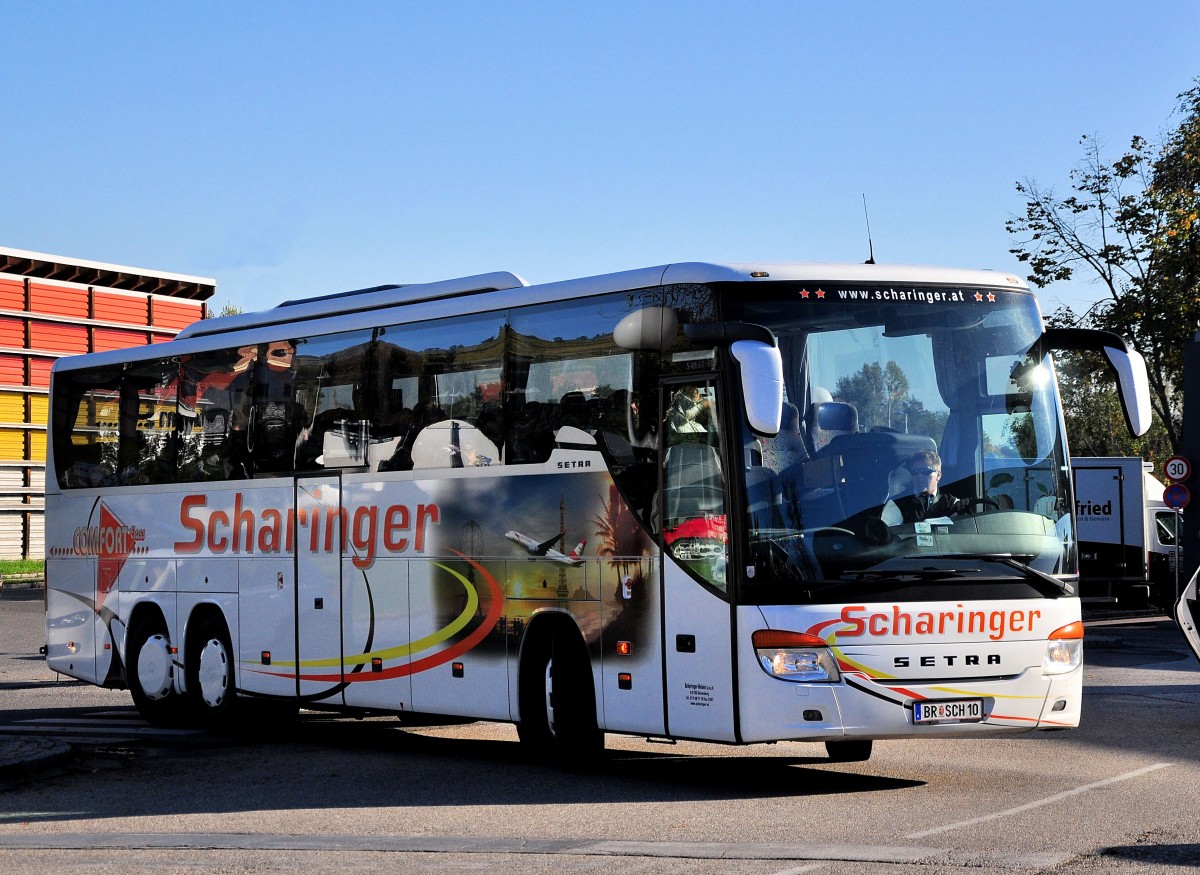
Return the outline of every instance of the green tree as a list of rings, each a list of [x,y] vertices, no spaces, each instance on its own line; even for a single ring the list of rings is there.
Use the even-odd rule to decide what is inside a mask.
[[[1161,437],[1150,440],[1155,453],[1162,440],[1172,453],[1180,450],[1182,407],[1183,348],[1195,336],[1200,316],[1200,84],[1179,96],[1179,125],[1157,145],[1137,135],[1126,152],[1110,164],[1103,160],[1100,143],[1093,137],[1083,137],[1084,157],[1070,174],[1071,194],[1063,198],[1032,180],[1017,182],[1017,191],[1026,198],[1025,212],[1005,225],[1018,242],[1011,251],[1030,268],[1029,280],[1039,288],[1082,274],[1098,283],[1105,295],[1082,315],[1065,308],[1054,315],[1056,324],[1111,329],[1129,338],[1146,359],[1153,407]],[[1111,418],[1104,413],[1116,406],[1115,395],[1095,379],[1096,360],[1087,356],[1059,356],[1060,377],[1064,377],[1069,439],[1074,453],[1083,454],[1083,446],[1107,447],[1121,455],[1149,449],[1126,436],[1101,439]]]
[[[1068,445],[1073,456],[1138,456],[1150,460],[1164,460],[1174,452],[1169,436],[1161,418],[1155,417],[1148,432],[1138,439],[1130,435],[1119,398],[1106,363],[1098,353],[1058,353],[1055,357],[1056,372],[1063,397]],[[1063,325],[1060,310],[1047,320],[1050,325]]]
[[[922,402],[911,394],[909,378],[894,360],[889,360],[884,366],[874,363],[864,364],[858,372],[838,379],[834,392],[835,397],[852,403],[858,411],[860,428],[882,427],[898,431],[940,436],[945,424],[946,414],[928,411]]]
[[[226,302],[217,309],[211,305],[207,309],[207,316],[204,318],[213,318],[234,315],[238,315],[244,312],[242,308],[232,303]]]
[[[861,427],[880,426],[892,427],[897,415],[903,416],[899,406],[909,396],[909,382],[903,371],[895,361],[890,361],[884,366],[874,363],[864,364],[858,373],[839,378],[835,387],[834,395],[855,405],[858,411]]]

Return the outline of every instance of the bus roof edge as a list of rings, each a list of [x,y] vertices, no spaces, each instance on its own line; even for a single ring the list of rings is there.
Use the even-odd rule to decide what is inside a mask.
[[[213,335],[251,328],[410,303],[447,298],[528,286],[524,279],[510,272],[501,271],[420,284],[379,286],[366,289],[289,301],[271,309],[197,321],[176,334],[176,339]]]

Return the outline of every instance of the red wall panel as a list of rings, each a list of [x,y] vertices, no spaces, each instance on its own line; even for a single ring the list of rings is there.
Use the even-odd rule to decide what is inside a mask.
[[[25,310],[24,295],[24,285],[22,281],[6,280],[0,280],[0,309],[19,310]]]
[[[31,357],[30,362],[30,385],[35,387],[44,388],[48,388],[50,384],[50,374],[54,359],[35,357]]]
[[[84,288],[75,288],[31,283],[30,294],[32,312],[77,318],[88,318],[88,290]]]
[[[25,385],[25,357],[18,355],[0,354],[0,385]]]
[[[19,318],[5,317],[0,317],[0,347],[24,348],[25,342],[24,320]]]
[[[86,326],[34,321],[31,325],[31,345],[33,349],[69,353],[83,353],[88,351],[88,330]]]
[[[147,341],[145,332],[128,331],[124,330],[103,328],[97,327],[95,331],[94,340],[95,347],[94,351],[105,351],[145,345]]]
[[[148,300],[146,295],[125,295],[94,289],[93,293],[94,297],[94,318],[103,321],[118,322],[139,325],[147,325],[148,315]]]
[[[176,329],[181,329],[201,318],[202,306],[201,302],[190,302],[170,300],[162,298],[155,298],[153,302],[154,324],[158,326]]]

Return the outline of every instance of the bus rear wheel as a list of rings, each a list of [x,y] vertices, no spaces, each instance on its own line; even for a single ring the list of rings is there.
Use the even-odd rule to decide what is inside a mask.
[[[588,765],[603,753],[603,733],[597,726],[594,688],[586,646],[578,636],[560,631],[534,643],[522,663],[520,701],[521,714],[518,729],[519,740],[536,756],[549,758],[576,769]]]
[[[218,616],[208,616],[202,620],[195,636],[189,636],[191,644],[187,662],[187,689],[192,709],[202,723],[209,726],[228,725],[234,713],[237,699],[232,649],[226,623]]]
[[[127,681],[132,698],[139,713],[151,724],[163,726],[175,725],[184,718],[182,697],[174,690],[174,657],[165,622],[159,616],[141,619],[130,631],[127,653]]]
[[[869,740],[843,740],[839,741],[825,741],[826,750],[830,761],[843,763],[868,761],[872,753],[873,742]]]

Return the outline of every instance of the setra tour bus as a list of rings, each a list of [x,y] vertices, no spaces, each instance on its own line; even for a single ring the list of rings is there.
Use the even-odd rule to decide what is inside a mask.
[[[1080,721],[1082,636],[1070,471],[1050,349],[1104,349],[1117,375],[1132,430],[1145,431],[1149,409],[1143,360],[1113,333],[1045,330],[1035,298],[1018,278],[993,272],[879,265],[682,263],[536,286],[507,273],[335,294],[195,323],[168,343],[62,359],[53,368],[46,509],[47,657],[50,669],[98,685],[127,688],[149,722],[229,725],[254,700],[295,708],[514,722],[525,745],[566,760],[602,751],[605,733],[734,743],[818,741],[835,761],[866,760],[874,739],[961,736],[1073,727]]]

